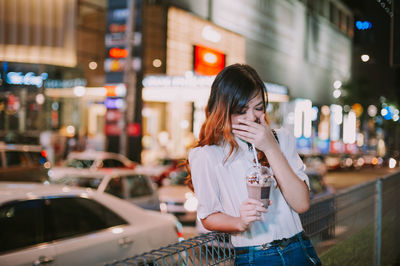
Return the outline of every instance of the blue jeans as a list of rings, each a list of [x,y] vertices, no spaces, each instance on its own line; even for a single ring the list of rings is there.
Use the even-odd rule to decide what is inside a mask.
[[[235,265],[281,265],[285,266],[292,265],[298,266],[307,265],[321,265],[321,262],[317,255],[315,250],[310,240],[300,240],[290,244],[282,249],[281,247],[277,246],[273,247],[263,250],[257,250],[253,247],[241,247],[235,248],[236,252],[238,250],[249,249],[249,252],[245,254],[241,254],[237,255],[235,261]]]

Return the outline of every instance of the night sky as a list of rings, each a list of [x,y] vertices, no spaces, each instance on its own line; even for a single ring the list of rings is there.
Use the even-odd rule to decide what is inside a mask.
[[[371,29],[362,31],[354,27],[354,37],[352,74],[353,78],[348,88],[343,87],[349,91],[349,101],[353,101],[359,98],[362,102],[370,104],[379,103],[380,96],[384,96],[390,103],[400,104],[400,90],[396,89],[400,87],[399,73],[400,75],[399,67],[392,67],[390,64],[390,46],[391,18],[384,8],[375,0],[342,0],[353,12],[355,20],[368,21],[372,23]],[[360,60],[361,54],[368,54],[371,60],[365,63]],[[387,8],[391,0],[380,0]]]

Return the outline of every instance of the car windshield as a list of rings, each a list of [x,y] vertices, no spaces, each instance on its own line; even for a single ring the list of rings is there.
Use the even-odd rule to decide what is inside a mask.
[[[95,160],[91,160],[75,159],[70,159],[72,160],[68,160],[66,165],[67,167],[82,168],[89,168],[93,165],[94,161]]]
[[[100,184],[102,179],[101,178],[89,177],[78,177],[80,176],[73,177],[67,176],[53,182],[57,184],[62,184],[72,186],[74,186],[97,189]]]

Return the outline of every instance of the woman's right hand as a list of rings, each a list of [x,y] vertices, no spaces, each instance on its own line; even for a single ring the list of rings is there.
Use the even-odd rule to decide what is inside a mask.
[[[262,220],[262,214],[267,212],[267,209],[264,207],[262,202],[254,199],[248,198],[246,200],[242,202],[239,209],[240,215],[240,228],[242,232],[247,230],[251,224],[258,220]]]

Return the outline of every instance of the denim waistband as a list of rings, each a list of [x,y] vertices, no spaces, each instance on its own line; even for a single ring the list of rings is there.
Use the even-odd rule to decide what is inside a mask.
[[[275,240],[271,242],[260,245],[255,246],[239,247],[235,248],[235,251],[237,255],[249,253],[249,250],[252,249],[255,251],[262,250],[266,250],[273,247],[279,247],[283,249],[292,243],[297,242],[303,240],[308,240],[310,239],[306,236],[304,231],[302,231],[298,233],[289,238],[282,238],[284,239]]]

